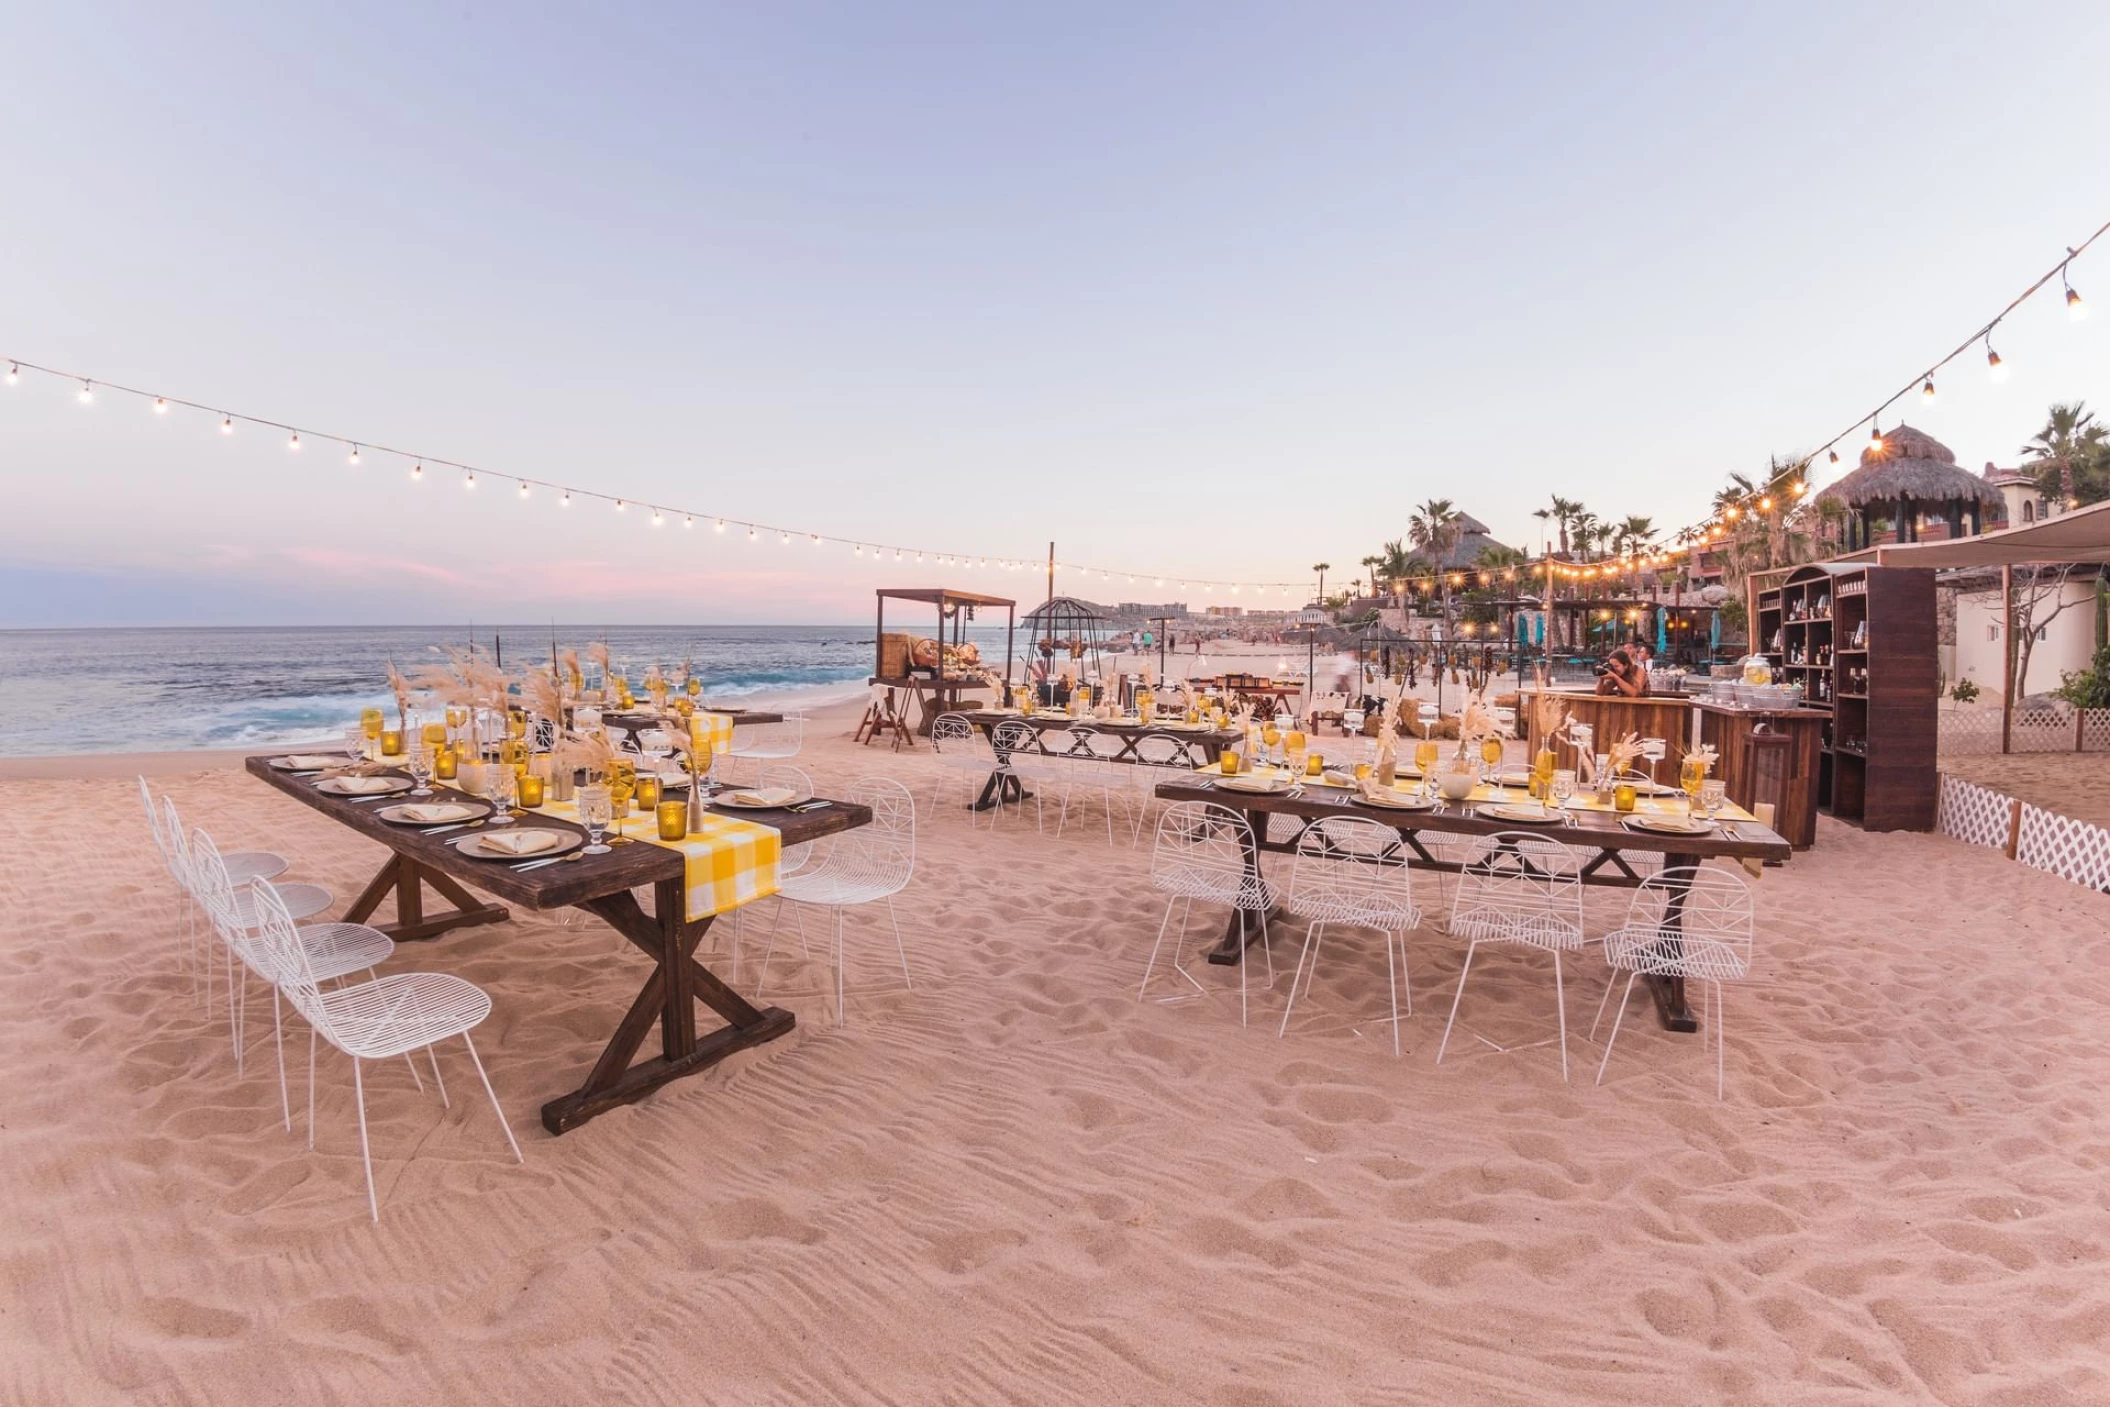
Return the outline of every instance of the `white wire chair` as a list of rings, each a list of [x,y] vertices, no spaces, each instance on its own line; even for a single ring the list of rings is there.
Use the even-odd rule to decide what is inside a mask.
[[[517,1162],[525,1162],[469,1034],[491,1011],[490,999],[480,988],[458,977],[437,973],[392,974],[352,986],[324,990],[298,930],[268,880],[254,882],[252,907],[261,919],[257,945],[260,966],[311,1027],[308,1094],[308,1145],[314,1146],[314,1064],[317,1036],[352,1058],[364,1170],[372,1219],[378,1223],[378,1203],[373,1178],[363,1090],[363,1062],[427,1050],[439,1081],[435,1047],[441,1040],[461,1036]],[[444,1107],[450,1107],[443,1080],[439,1083]]]
[[[1007,720],[996,726],[991,735],[992,753],[1000,759],[997,804],[991,811],[992,829],[1001,810],[1004,786],[1014,784],[1034,801],[1037,824],[1044,829],[1043,788],[1061,785],[1053,759],[1043,754],[1040,730],[1020,720]]]
[[[1174,969],[1205,995],[1208,991],[1180,962],[1176,953],[1184,940],[1193,902],[1222,903],[1236,911],[1258,914],[1271,989],[1274,976],[1266,916],[1281,898],[1281,890],[1258,872],[1254,833],[1242,813],[1212,803],[1188,801],[1168,805],[1158,824],[1152,860],[1151,886],[1168,895],[1166,910],[1139,986],[1138,1001],[1143,1001],[1175,907],[1182,909],[1181,927],[1175,941]],[[1249,1011],[1245,953],[1249,945],[1241,943],[1238,959],[1242,1025],[1247,1024]],[[1256,856],[1253,871],[1247,871],[1247,855]]]
[[[211,917],[200,891],[200,880],[190,839],[172,797],[163,797],[164,823],[161,834],[166,860],[183,888],[191,907],[191,914],[205,913],[209,922]],[[255,878],[275,878],[287,868],[286,858],[270,851],[240,851],[222,855],[214,851],[229,890],[238,891]],[[209,939],[204,943],[202,976],[207,1016],[211,1017],[216,956],[224,951],[224,946]],[[308,916],[327,908],[332,898],[328,891],[311,886],[296,886],[296,903],[315,905],[301,916]],[[187,944],[195,952],[195,920],[187,917]],[[228,975],[231,989],[233,974],[231,968]]]
[[[1604,937],[1605,956],[1612,969],[1629,973],[1596,1079],[1601,1085],[1635,979],[1645,976],[1683,979],[1707,984],[1715,998],[1714,1030],[1717,1049],[1717,1098],[1724,1098],[1725,1078],[1723,983],[1747,978],[1751,964],[1755,915],[1751,891],[1743,877],[1721,869],[1683,866],[1664,869],[1646,879],[1635,893],[1625,925]],[[1609,982],[1590,1033],[1593,1038],[1613,986]]]
[[[1506,943],[1550,951],[1554,959],[1563,1079],[1568,1079],[1564,990],[1561,954],[1584,946],[1580,860],[1575,850],[1541,835],[1522,832],[1498,832],[1485,838],[1457,876],[1449,926],[1450,936],[1467,939],[1469,945],[1436,1063],[1443,1061],[1475,953],[1482,944]]]
[[[850,784],[849,799],[872,809],[873,822],[835,837],[825,856],[808,867],[784,878],[778,894],[791,905],[831,909],[834,917],[835,970],[838,1022],[845,1017],[844,924],[846,909],[883,902],[894,933],[905,985],[913,986],[892,898],[909,884],[914,872],[916,807],[913,795],[900,783],[889,778],[865,777]],[[765,982],[774,944],[774,928],[758,976],[757,996]]]
[[[755,789],[762,790],[781,788],[792,792],[793,804],[813,799],[815,791],[809,775],[800,769],[786,764],[763,768]],[[811,841],[784,847],[780,852],[779,877],[798,872],[810,864],[815,851],[824,842]],[[738,979],[738,957],[747,914],[753,903],[741,905],[733,910],[731,926],[736,983]],[[778,901],[775,923],[781,922],[783,904]],[[804,952],[803,927],[800,944]]]
[[[957,780],[969,801],[973,799],[979,787],[996,768],[995,757],[987,739],[962,713],[948,712],[934,720],[930,737],[940,772],[932,793],[931,812],[933,818],[942,804],[950,781]]]
[[[1140,845],[1140,833],[1146,824],[1152,823],[1154,813],[1162,810],[1155,795],[1156,785],[1168,775],[1191,773],[1199,765],[1187,741],[1171,734],[1152,732],[1138,738],[1133,749],[1134,765],[1128,768],[1137,795],[1131,826],[1132,845]]]
[[[1407,1014],[1411,1015],[1411,983],[1405,963],[1405,934],[1421,924],[1421,911],[1414,901],[1409,859],[1412,853],[1396,831],[1364,817],[1332,816],[1313,823],[1298,840],[1286,910],[1308,921],[1307,933],[1291,983],[1278,1036],[1285,1035],[1297,999],[1299,978],[1304,980],[1306,996],[1314,979],[1325,930],[1330,926],[1372,929],[1385,940],[1395,1058],[1400,1054],[1400,993],[1403,981],[1407,995]]]
[[[1088,724],[1076,724],[1066,729],[1053,731],[1043,736],[1043,744],[1057,761],[1050,773],[1060,776],[1062,792],[1056,837],[1061,837],[1072,798],[1080,792],[1098,796],[1105,812],[1108,842],[1114,844],[1114,812],[1118,804],[1123,808],[1126,825],[1126,780],[1114,771],[1120,765],[1111,760],[1119,750],[1121,741]]]
[[[786,714],[782,722],[736,727],[727,755],[731,766],[744,762],[756,764],[757,768],[762,764],[787,760],[799,755],[803,744],[804,718],[801,713]]]

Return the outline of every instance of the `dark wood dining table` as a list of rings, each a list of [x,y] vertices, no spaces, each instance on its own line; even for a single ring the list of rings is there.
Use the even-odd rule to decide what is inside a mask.
[[[425,940],[459,927],[504,921],[511,915],[503,904],[478,900],[469,887],[535,912],[575,907],[600,917],[653,962],[643,984],[580,1088],[542,1105],[542,1124],[559,1135],[674,1080],[696,1074],[736,1051],[773,1040],[794,1028],[794,1014],[776,1007],[757,1009],[694,956],[714,918],[686,919],[685,858],[677,850],[641,840],[527,870],[462,855],[454,844],[466,831],[391,825],[375,813],[391,801],[347,798],[318,791],[312,778],[272,767],[267,756],[251,756],[244,763],[251,776],[389,849],[390,855],[341,920],[366,923],[391,893],[395,901],[395,921],[377,927],[399,941]],[[871,823],[869,807],[832,800],[815,810],[725,810],[719,813],[778,829],[787,848]],[[580,827],[555,816],[518,812],[514,831],[529,825],[582,834]],[[421,802],[455,801],[483,806],[480,798],[437,785]],[[699,1037],[695,1009],[700,1000],[727,1024]],[[660,1054],[639,1061],[636,1054],[655,1022],[661,1031]],[[427,911],[425,890],[454,907]],[[651,888],[651,912],[640,905],[635,890]]]
[[[1655,833],[1627,828],[1612,813],[1572,810],[1573,824],[1539,825],[1477,815],[1477,806],[1450,802],[1441,810],[1405,811],[1366,804],[1349,791],[1313,786],[1278,795],[1226,789],[1200,774],[1160,782],[1154,794],[1168,802],[1199,801],[1226,807],[1246,817],[1254,842],[1245,848],[1245,868],[1255,878],[1260,874],[1260,853],[1294,853],[1305,832],[1317,821],[1345,814],[1375,821],[1398,832],[1412,868],[1458,873],[1463,862],[1438,858],[1422,843],[1421,832],[1474,836],[1530,831],[1585,853],[1579,872],[1586,885],[1636,888],[1648,877],[1630,861],[1629,855],[1661,855],[1663,869],[1697,867],[1706,859],[1786,861],[1794,854],[1786,838],[1756,820],[1726,821],[1711,833],[1688,836]],[[1686,1000],[1683,978],[1645,978],[1663,1025],[1672,1031],[1695,1032],[1699,1026]],[[1259,938],[1262,928],[1256,916],[1234,909],[1224,935],[1207,953],[1209,963],[1236,964],[1241,948]],[[1676,929],[1682,904],[1682,890],[1667,902],[1666,927]]]
[[[601,716],[604,726],[616,728],[625,733],[630,743],[636,744],[641,733],[655,729],[663,729],[670,718],[679,718],[678,714],[660,715],[650,711],[625,711],[603,712]],[[770,724],[784,721],[780,712],[705,708],[701,711],[730,715],[734,727]]]
[[[997,744],[996,729],[1004,723],[1022,723],[1034,729],[1040,753],[1056,757],[1067,754],[1048,751],[1045,734],[1086,726],[1121,743],[1113,754],[1093,754],[1101,760],[1132,764],[1140,763],[1135,748],[1145,737],[1162,736],[1177,742],[1199,762],[1216,763],[1223,750],[1236,744],[1241,736],[1236,729],[1192,729],[1167,727],[1163,722],[1146,724],[1139,720],[1102,720],[1072,717],[1060,711],[1037,711],[1031,716],[1008,710],[982,709],[961,714],[970,724],[989,734],[999,763],[971,810],[987,810],[1007,800],[1022,800],[1027,796],[1007,770],[1011,749]]]

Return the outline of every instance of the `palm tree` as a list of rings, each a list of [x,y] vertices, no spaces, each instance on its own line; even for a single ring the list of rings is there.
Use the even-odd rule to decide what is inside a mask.
[[[1557,526],[1559,550],[1564,557],[1570,550],[1569,529],[1574,522],[1585,513],[1583,503],[1554,495],[1548,508],[1534,511],[1534,516],[1551,521]]]
[[[1624,555],[1637,554],[1647,549],[1655,534],[1652,518],[1640,515],[1629,515],[1614,529],[1615,549]]]
[[[1331,564],[1323,561],[1316,564],[1312,568],[1318,576],[1317,600],[1323,605],[1325,599],[1324,586],[1325,573],[1330,570]]]
[[[2035,471],[2040,492],[2049,497],[2055,489],[2063,511],[2078,506],[2083,500],[2079,479],[2081,470],[2102,470],[2106,458],[2110,458],[2110,435],[2081,401],[2052,404],[2046,424],[2020,451],[2028,459],[2024,467]],[[2091,482],[2088,502],[2103,496]]]
[[[1383,594],[1380,570],[1384,563],[1384,558],[1376,555],[1367,555],[1360,559],[1360,564],[1367,570],[1373,596]]]
[[[1395,600],[1403,606],[1407,579],[1414,571],[1414,557],[1400,540],[1389,540],[1383,546],[1383,552],[1380,559],[1386,576],[1392,584]]]
[[[1464,531],[1463,516],[1448,499],[1431,499],[1415,510],[1410,518],[1409,537],[1419,554],[1431,564],[1441,585],[1444,638],[1450,640],[1451,608],[1449,578],[1446,573]]]

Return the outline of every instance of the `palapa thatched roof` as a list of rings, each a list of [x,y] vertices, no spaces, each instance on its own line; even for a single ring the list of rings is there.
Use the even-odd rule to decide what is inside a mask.
[[[1872,445],[1861,454],[1859,467],[1818,494],[1818,500],[1834,499],[1853,509],[1908,499],[1921,504],[1975,500],[1995,507],[2002,503],[2000,492],[1980,477],[1959,466],[1952,451],[1930,435],[1902,423],[1885,433],[1881,448]]]

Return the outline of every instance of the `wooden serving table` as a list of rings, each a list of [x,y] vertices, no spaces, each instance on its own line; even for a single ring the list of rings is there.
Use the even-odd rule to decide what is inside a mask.
[[[1537,826],[1476,816],[1474,806],[1447,802],[1443,811],[1402,811],[1365,805],[1349,793],[1315,788],[1273,795],[1222,789],[1203,776],[1161,782],[1154,793],[1167,801],[1202,801],[1244,814],[1256,843],[1244,851],[1246,873],[1258,880],[1260,851],[1291,855],[1311,823],[1344,814],[1372,820],[1399,833],[1411,867],[1457,873],[1463,863],[1436,859],[1421,842],[1420,831],[1482,836],[1503,832],[1529,832],[1594,855],[1580,866],[1584,884],[1635,888],[1646,878],[1626,858],[1632,852],[1661,854],[1664,868],[1695,867],[1708,858],[1786,861],[1793,851],[1785,838],[1757,821],[1725,822],[1716,832],[1698,836],[1672,836],[1628,829],[1606,812],[1574,811],[1572,825]],[[1681,978],[1646,977],[1662,1025],[1676,1032],[1698,1030]],[[1258,916],[1234,909],[1222,939],[1208,951],[1207,961],[1220,965],[1236,964],[1241,948],[1262,936]],[[1679,927],[1683,896],[1680,890],[1667,903],[1666,928]],[[1270,833],[1276,817],[1287,818],[1280,833]]]
[[[1824,729],[1831,716],[1827,710],[1802,708],[1746,708],[1729,706],[1702,699],[1694,701],[1701,742],[1717,748],[1716,776],[1723,780],[1728,798],[1749,811],[1756,802],[1772,800],[1776,807],[1775,826],[1797,850],[1814,845]],[[1778,799],[1755,796],[1748,745],[1752,736],[1764,733],[1783,735],[1788,739]]]
[[[244,765],[250,775],[386,847],[391,855],[342,920],[363,923],[392,890],[396,898],[396,923],[381,929],[399,940],[431,938],[451,928],[502,921],[510,915],[502,905],[479,903],[463,887],[464,883],[531,910],[577,907],[601,918],[652,960],[653,968],[580,1089],[542,1105],[542,1123],[553,1134],[562,1134],[615,1107],[638,1100],[668,1082],[698,1073],[738,1050],[776,1039],[793,1028],[795,1017],[781,1008],[755,1008],[694,957],[714,919],[685,919],[685,859],[675,849],[639,841],[522,872],[507,862],[467,858],[453,846],[467,828],[453,827],[440,834],[386,823],[374,812],[390,802],[357,800],[319,792],[308,778],[271,768],[267,756],[249,756]],[[761,822],[781,832],[785,848],[869,824],[872,812],[862,805],[834,801],[822,809],[801,812],[729,810],[720,814]],[[523,812],[514,830],[529,826],[579,833],[581,828],[557,817]],[[728,1024],[699,1038],[694,1004],[700,999]],[[661,1053],[632,1064],[641,1044],[655,1022],[661,1030]],[[435,785],[433,797],[416,799],[484,804],[476,797]],[[423,888],[428,886],[456,908],[426,915]],[[641,907],[633,891],[649,885],[654,895],[651,913]]]
[[[913,697],[919,712],[913,729],[917,736],[929,737],[935,719],[944,713],[961,711],[963,691],[988,689],[990,684],[979,678],[936,678],[921,676],[885,677],[874,675],[867,683],[887,689],[890,708],[897,691]]]
[[[1569,719],[1592,727],[1595,752],[1607,752],[1609,744],[1628,732],[1639,738],[1661,738],[1666,742],[1665,777],[1657,779],[1675,783],[1678,765],[1691,745],[1693,716],[1691,699],[1682,695],[1652,695],[1635,698],[1597,695],[1587,691],[1545,690],[1529,687],[1520,690],[1519,716],[1526,721],[1529,753],[1534,756],[1543,746],[1533,701],[1543,693],[1558,699],[1566,706]],[[1563,756],[1562,765],[1569,765],[1569,760]]]

